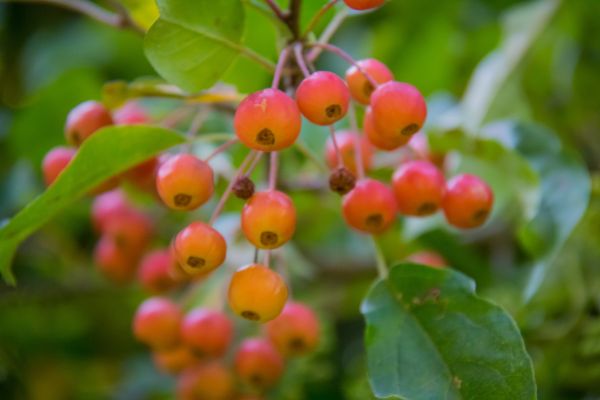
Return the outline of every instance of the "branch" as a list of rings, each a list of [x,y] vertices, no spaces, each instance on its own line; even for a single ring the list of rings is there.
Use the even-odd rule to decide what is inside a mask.
[[[97,21],[109,26],[120,29],[126,29],[131,30],[141,35],[145,35],[145,31],[134,22],[124,9],[120,8],[118,13],[112,13],[98,6],[91,2],[80,0],[5,0],[3,1],[18,3],[31,3],[46,4],[55,6],[80,13]]]

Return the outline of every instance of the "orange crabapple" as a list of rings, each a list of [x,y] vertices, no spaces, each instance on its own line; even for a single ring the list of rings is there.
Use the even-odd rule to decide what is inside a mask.
[[[81,145],[87,138],[101,128],[113,124],[112,116],[106,107],[100,103],[95,101],[87,101],[80,104],[71,110],[68,115],[65,127],[65,136],[68,143],[77,146]]]
[[[130,282],[135,275],[137,261],[137,254],[132,254],[125,249],[119,246],[111,236],[102,235],[96,244],[93,256],[95,264],[103,275],[112,282],[116,284],[125,284]]]
[[[418,160],[405,162],[397,168],[393,176],[392,185],[395,194],[399,212],[402,214],[410,216],[427,216],[436,212],[441,206],[445,190],[446,181],[443,175],[434,164],[427,161],[422,161]]]
[[[344,3],[350,8],[356,10],[368,10],[373,9],[379,7],[384,4],[385,0],[344,0]]]
[[[193,222],[177,234],[173,244],[173,248],[176,260],[182,270],[189,275],[203,275],[212,271],[221,265],[225,261],[227,247],[226,242],[222,235],[216,230],[210,226],[202,222]]]
[[[241,227],[247,239],[255,246],[262,249],[273,249],[281,246],[292,238],[296,225],[296,211],[291,198],[281,191],[271,190],[255,193],[246,203],[243,208],[241,215]]]
[[[311,122],[318,125],[331,125],[345,116],[348,110],[350,98],[350,92],[345,82],[334,73],[326,71],[318,71],[305,78],[300,84],[296,91],[296,100],[301,113]]]
[[[151,219],[143,213],[131,207],[127,212],[119,214],[118,218],[113,218],[106,222],[103,233],[111,237],[119,247],[131,254],[140,257],[152,238],[153,230],[153,224]]]
[[[179,154],[168,158],[164,163],[159,166],[156,176],[156,186],[158,194],[164,203],[169,207],[176,210],[192,210],[197,208],[207,202],[213,194],[214,188],[213,172],[209,164],[190,154]]]
[[[363,166],[367,171],[371,166],[373,152],[371,145],[365,137],[350,131],[337,131],[335,135],[337,145],[342,157],[343,165],[351,171],[356,176],[357,172],[356,157],[356,146],[357,140],[359,141],[360,155],[362,158]],[[329,137],[326,143],[326,162],[331,169],[338,167],[338,160],[333,141],[331,137]]]
[[[46,154],[42,162],[42,170],[46,186],[50,186],[57,178],[67,166],[76,154],[76,149],[68,147],[60,146],[52,149]]]
[[[233,324],[229,318],[222,312],[201,308],[196,308],[187,313],[183,320],[181,327],[181,337],[182,341],[200,357],[214,358],[223,356],[230,344],[233,334]]]
[[[173,277],[171,272],[175,261],[168,249],[155,250],[145,255],[140,264],[138,274],[140,283],[145,290],[151,293],[158,294],[166,292],[176,286],[178,282]]]
[[[220,362],[214,361],[206,363],[201,363],[191,368],[185,369],[178,379],[176,392],[178,400],[229,400],[234,396],[235,382],[232,372]]]
[[[410,136],[398,135],[392,136],[386,135],[379,131],[374,122],[372,108],[368,107],[365,113],[363,124],[364,133],[370,143],[378,149],[386,151],[391,151],[407,144],[410,140]]]
[[[296,141],[301,129],[301,116],[295,101],[283,92],[276,89],[265,89],[248,95],[239,105],[234,115],[234,129],[239,140],[251,149],[267,152],[281,150],[290,146]]]
[[[342,211],[347,224],[355,229],[366,233],[377,234],[384,232],[392,225],[395,220],[397,209],[396,201],[392,190],[384,184],[376,180],[367,178],[358,181],[354,189],[347,194],[343,199]]]
[[[266,322],[272,320],[280,314],[288,298],[288,289],[286,284],[281,276],[266,266],[259,264],[251,264],[240,268],[234,273],[229,284],[228,297],[229,304],[232,310],[238,315],[246,319],[259,322]]]
[[[421,129],[425,121],[427,113],[427,106],[425,100],[419,91],[413,86],[407,83],[394,81],[390,81],[378,86],[371,96],[371,107],[374,125],[379,133],[384,137],[390,138],[410,137]]]
[[[267,324],[267,335],[270,340],[282,355],[287,356],[297,356],[306,354],[314,351],[318,344],[319,340],[319,322],[315,314],[310,308],[303,304],[295,302],[289,302],[284,308],[279,316]]]
[[[135,314],[133,322],[133,332],[135,337],[141,342],[155,349],[162,349],[173,348],[179,344],[180,338],[180,328],[183,317],[182,313],[178,305],[166,298],[160,297],[152,297],[145,300],[138,308]]]
[[[356,65],[351,66],[346,73],[346,80],[352,97],[357,101],[365,105],[369,104],[371,95],[375,89],[373,85],[366,76],[365,73],[378,84],[382,84],[389,81],[393,80],[394,76],[387,66],[381,62],[375,59],[364,59],[356,62]]]
[[[448,182],[446,192],[443,201],[443,208],[446,219],[453,226],[464,229],[474,228],[482,225],[487,219],[492,210],[494,199],[493,193],[489,185],[480,178],[476,176],[468,174],[463,174],[454,177]]]
[[[159,370],[169,374],[177,374],[184,370],[197,364],[198,364],[199,360],[187,346],[182,345],[178,345],[172,348],[154,350],[152,356],[154,363]]]
[[[284,360],[274,346],[268,341],[261,338],[250,338],[244,340],[240,345],[236,353],[234,363],[237,376],[244,383],[252,387],[260,390],[264,390],[274,386],[283,374],[284,366]]]
[[[411,254],[407,259],[408,261],[429,266],[436,268],[442,268],[447,267],[447,263],[445,259],[439,254],[435,252],[431,251],[422,251]]]
[[[96,230],[98,232],[104,232],[108,224],[114,219],[118,219],[120,215],[130,212],[133,208],[122,191],[117,189],[103,193],[97,196],[92,203],[91,212],[92,225]]]

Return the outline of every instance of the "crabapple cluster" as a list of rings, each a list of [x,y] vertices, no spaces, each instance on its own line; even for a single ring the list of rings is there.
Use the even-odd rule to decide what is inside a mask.
[[[178,376],[177,397],[183,399],[223,399],[260,397],[278,382],[289,358],[310,353],[318,347],[320,330],[314,311],[291,298],[289,275],[281,273],[281,258],[271,264],[271,255],[294,237],[297,219],[293,197],[278,189],[278,162],[281,152],[295,145],[305,122],[328,128],[323,158],[330,171],[329,188],[342,196],[340,214],[348,226],[364,234],[379,235],[393,227],[399,217],[428,217],[442,210],[448,224],[463,230],[484,225],[493,208],[493,192],[479,176],[463,174],[446,179],[444,156],[431,150],[423,131],[428,107],[420,91],[409,83],[397,81],[387,65],[375,59],[354,61],[338,47],[325,47],[351,63],[343,78],[330,71],[315,71],[309,68],[311,44],[299,41],[287,44],[280,54],[272,86],[247,95],[234,110],[232,139],[214,151],[218,153],[237,142],[248,148],[246,157],[218,201],[209,220],[202,220],[195,215],[171,237],[169,246],[155,246],[158,224],[128,198],[127,191],[117,187],[124,182],[151,195],[166,209],[181,216],[212,203],[217,185],[210,156],[202,159],[188,148],[151,158],[94,188],[91,222],[99,237],[94,253],[95,264],[109,280],[123,285],[136,279],[149,296],[138,308],[133,319],[133,335],[151,349],[156,366],[162,371]],[[77,153],[77,148],[100,129],[112,125],[150,124],[153,119],[137,102],[128,102],[114,111],[97,102],[89,101],[74,108],[66,119],[65,136],[71,147],[63,146],[52,149],[43,160],[42,167],[45,183],[52,186]],[[239,219],[239,230],[255,251],[255,257],[231,273],[224,271],[227,287],[222,296],[229,309],[188,304],[186,294],[198,290],[214,271],[227,268],[228,249],[233,238],[224,236],[214,225],[231,193],[243,201]],[[413,254],[407,260],[437,267],[446,266],[445,260],[435,253],[426,251]],[[265,324],[258,337],[239,338],[234,334],[239,323]],[[267,155],[269,161],[267,183],[254,184],[252,170]],[[380,7],[385,0],[343,0],[351,9],[364,10]],[[382,165],[377,161],[385,151],[393,170],[390,185],[380,180],[390,164]],[[336,131],[336,125],[343,125],[347,116],[349,128]],[[283,81],[284,68],[289,77]]]

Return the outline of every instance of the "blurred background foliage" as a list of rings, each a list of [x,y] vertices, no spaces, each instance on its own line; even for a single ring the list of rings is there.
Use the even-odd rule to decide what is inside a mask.
[[[502,87],[485,122],[506,119],[546,126],[552,138],[523,129],[522,136],[537,138],[528,146],[545,150],[554,139],[570,157],[582,158],[592,178],[591,199],[585,215],[565,244],[547,260],[530,296],[522,294],[537,258],[530,252],[516,219],[512,203],[519,200],[524,213],[543,196],[562,190],[559,186],[538,190],[539,177],[511,153],[486,142],[464,141],[464,132],[435,118],[456,107],[481,61],[498,47],[506,33],[502,22],[508,10],[514,15],[530,3],[517,0],[392,0],[382,9],[363,15],[349,17],[333,40],[356,58],[374,56],[389,65],[398,80],[412,82],[430,99],[430,144],[444,150],[467,149],[454,170],[472,170],[486,175],[501,200],[492,221],[484,231],[465,235],[441,226],[435,218],[422,222],[406,221],[379,239],[387,258],[393,263],[422,248],[437,249],[452,265],[476,279],[480,293],[502,303],[516,318],[535,364],[540,399],[600,399],[600,151],[600,16],[599,0],[563,1]],[[66,211],[23,244],[13,266],[20,285],[14,288],[0,284],[0,397],[8,399],[130,399],[169,398],[173,381],[155,370],[146,350],[131,339],[131,316],[144,294],[138,286],[119,288],[104,281],[92,266],[91,255],[95,239],[89,221],[89,199]],[[0,220],[12,215],[43,190],[39,165],[47,150],[62,143],[65,114],[80,101],[101,98],[103,83],[156,75],[144,55],[141,38],[130,32],[121,32],[51,6],[0,3]],[[292,364],[273,399],[372,399],[366,378],[360,302],[376,275],[371,248],[365,238],[350,231],[342,224],[337,196],[302,185],[324,177],[297,152],[289,151],[282,166],[288,189],[293,192],[300,217],[297,238],[280,253],[290,267],[295,296],[316,307],[324,327],[324,340],[317,354]],[[224,79],[244,93],[269,85],[271,76],[241,57],[228,71]],[[249,11],[245,43],[273,60],[276,53],[276,29],[261,23],[262,16]],[[181,217],[168,216],[142,196],[139,200],[163,225],[157,244],[165,245],[183,223]],[[321,128],[305,127],[301,137],[320,155],[326,137]],[[243,155],[238,145],[229,155],[217,158],[217,170],[226,176]],[[206,133],[231,129],[228,116],[216,114],[202,128]],[[251,251],[238,239],[229,266],[247,262]],[[343,74],[346,64],[326,54],[317,65]],[[141,22],[153,19],[153,8],[144,1],[127,1],[138,9]],[[237,217],[227,213],[219,222],[221,231],[236,232]],[[306,0],[303,9],[305,23],[322,2]],[[198,298],[210,297],[211,291],[224,277],[216,274]],[[147,102],[159,116],[170,104]],[[242,203],[234,199],[227,209],[234,213]],[[383,167],[375,174],[388,177],[392,169]],[[238,321],[240,332],[254,328]],[[205,210],[194,215],[205,218]],[[561,205],[568,213],[570,204]]]

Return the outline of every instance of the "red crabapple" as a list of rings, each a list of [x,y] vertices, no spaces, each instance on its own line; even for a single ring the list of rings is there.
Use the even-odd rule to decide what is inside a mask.
[[[247,239],[254,245],[259,248],[266,249],[273,249],[279,247],[291,239],[295,230],[296,224],[296,211],[291,198],[282,192],[273,190],[263,192],[255,193],[245,204],[241,214],[241,227]]]
[[[436,268],[443,268],[448,265],[446,261],[442,256],[435,252],[431,251],[420,251],[422,252],[417,252],[410,255],[406,260],[416,263],[426,265]]]
[[[182,313],[178,305],[166,298],[158,297],[151,297],[143,302],[138,308],[135,314],[133,322],[133,332],[136,338],[140,341],[155,349],[161,349],[173,347],[179,343],[180,337],[180,327],[182,319]]]
[[[314,351],[317,346],[319,339],[319,323],[317,318],[313,311],[308,307],[300,303],[290,302],[284,308],[279,316],[267,324],[267,334],[269,339],[283,356],[296,356],[306,354]]]
[[[367,10],[371,9],[376,8],[384,4],[385,0],[344,0],[344,3],[350,8],[356,10]]]
[[[347,194],[343,200],[343,215],[348,225],[360,231],[373,234],[381,233],[388,229],[394,222],[397,210],[396,200],[392,191],[389,187],[378,181],[369,178],[358,181],[354,189]]]
[[[131,125],[151,123],[151,119],[144,109],[135,101],[131,101],[126,103],[122,106],[113,112],[113,118],[115,125]]]
[[[64,147],[60,147],[56,147],[50,150],[45,156],[42,162],[42,170],[46,186],[50,186],[71,161],[77,152],[74,148]]]
[[[178,400],[229,400],[233,397],[235,384],[233,376],[229,369],[219,362],[214,361],[207,363],[203,363],[183,371],[178,380],[176,392]]]
[[[153,359],[154,363],[158,369],[166,373],[173,374],[177,374],[186,369],[193,366],[199,362],[198,358],[193,353],[187,346],[179,345],[175,347],[166,349],[162,349],[153,351]]]
[[[181,330],[181,335],[182,341],[192,349],[198,356],[213,358],[223,356],[227,350],[233,335],[233,325],[229,318],[221,312],[211,310],[202,308],[198,308],[189,312],[185,317],[182,323]]]
[[[264,339],[256,338],[243,340],[235,356],[235,369],[238,376],[241,381],[246,384],[257,389],[263,390],[274,386],[280,378],[283,373],[284,365],[284,361],[282,357],[270,342]]]
[[[135,256],[131,254],[126,250],[117,245],[112,237],[104,235],[99,240],[96,245],[94,252],[94,262],[102,274],[113,283],[120,284],[125,284],[130,282],[135,275],[135,272],[137,260]]]
[[[318,71],[303,80],[298,87],[296,93],[296,100],[299,108],[303,115],[310,121],[318,125],[331,125],[345,116],[348,110],[350,98],[350,92],[345,82],[334,73],[325,71]]]
[[[210,226],[202,222],[193,222],[177,234],[173,245],[173,249],[178,263],[182,270],[189,275],[201,275],[212,271],[218,267],[224,262],[226,255],[226,242],[222,235],[216,230]]]
[[[108,224],[114,219],[118,219],[120,215],[130,212],[133,208],[127,200],[124,193],[120,190],[113,190],[97,196],[94,200],[91,210],[91,217],[94,228],[99,232],[104,232]]]
[[[153,224],[150,218],[143,213],[135,209],[130,210],[121,214],[116,218],[107,221],[105,227],[104,234],[110,236],[120,248],[135,256],[135,258],[139,258],[148,245],[152,237],[153,231]]]
[[[430,148],[427,137],[421,132],[412,136],[409,143],[409,147],[412,149],[416,156],[415,159],[421,159],[429,161],[434,164],[439,168],[443,168],[445,160],[445,154],[432,151]]]
[[[101,103],[93,101],[87,101],[77,106],[68,113],[65,129],[65,134],[67,142],[73,145],[78,146],[82,144],[85,140],[99,129],[106,126],[113,124],[113,120],[108,110]]]
[[[342,157],[343,165],[351,171],[356,176],[357,172],[356,159],[356,149],[357,135],[364,168],[368,170],[371,165],[373,152],[369,141],[364,137],[356,134],[350,131],[337,131],[335,135],[337,145]],[[329,167],[333,169],[337,167],[338,161],[334,145],[330,136],[326,143],[326,161]]]
[[[456,227],[465,229],[478,227],[486,221],[492,209],[494,198],[492,190],[483,180],[476,176],[468,174],[463,174],[454,177],[448,182],[446,193],[443,200],[443,208],[447,221],[452,225]]]
[[[169,249],[162,249],[150,252],[141,261],[138,274],[140,282],[143,288],[147,290],[148,292],[158,294],[163,293],[173,288],[177,284],[176,280],[171,276],[174,262],[174,260]]]
[[[234,312],[246,319],[261,322],[266,322],[272,320],[280,314],[287,300],[288,294],[287,285],[281,276],[264,265],[258,264],[251,264],[238,269],[233,275],[229,287],[228,295],[229,305]]]
[[[365,113],[363,124],[365,135],[371,144],[381,150],[389,151],[394,150],[408,143],[410,139],[410,136],[398,135],[392,136],[386,135],[379,131],[374,122],[373,115],[371,107],[368,107]]]
[[[156,178],[156,185],[158,193],[164,203],[169,207],[176,210],[193,210],[207,202],[213,194],[214,189],[213,172],[211,167],[204,161],[190,154],[180,154],[171,157],[164,162],[158,170]]]
[[[292,145],[298,137],[301,127],[301,116],[295,101],[278,89],[265,89],[248,95],[239,105],[234,115],[234,127],[237,137],[248,147],[255,150],[270,152],[283,149]]]
[[[397,168],[393,176],[393,182],[392,184],[398,207],[399,213],[411,216],[427,216],[436,212],[441,206],[445,190],[445,178],[435,165],[427,161],[408,161]]]
[[[371,97],[371,108],[373,115],[373,121],[375,126],[382,136],[390,138],[409,137],[419,131],[423,125],[425,121],[427,113],[427,106],[425,100],[419,91],[412,85],[405,83],[393,81],[389,81],[377,87]]]
[[[372,84],[367,78],[364,73],[368,74],[378,85],[393,80],[394,76],[387,66],[381,62],[375,59],[365,59],[356,62],[361,71],[356,65],[349,68],[346,73],[346,80],[352,96],[355,100],[365,105],[369,104],[371,95],[375,89]]]

